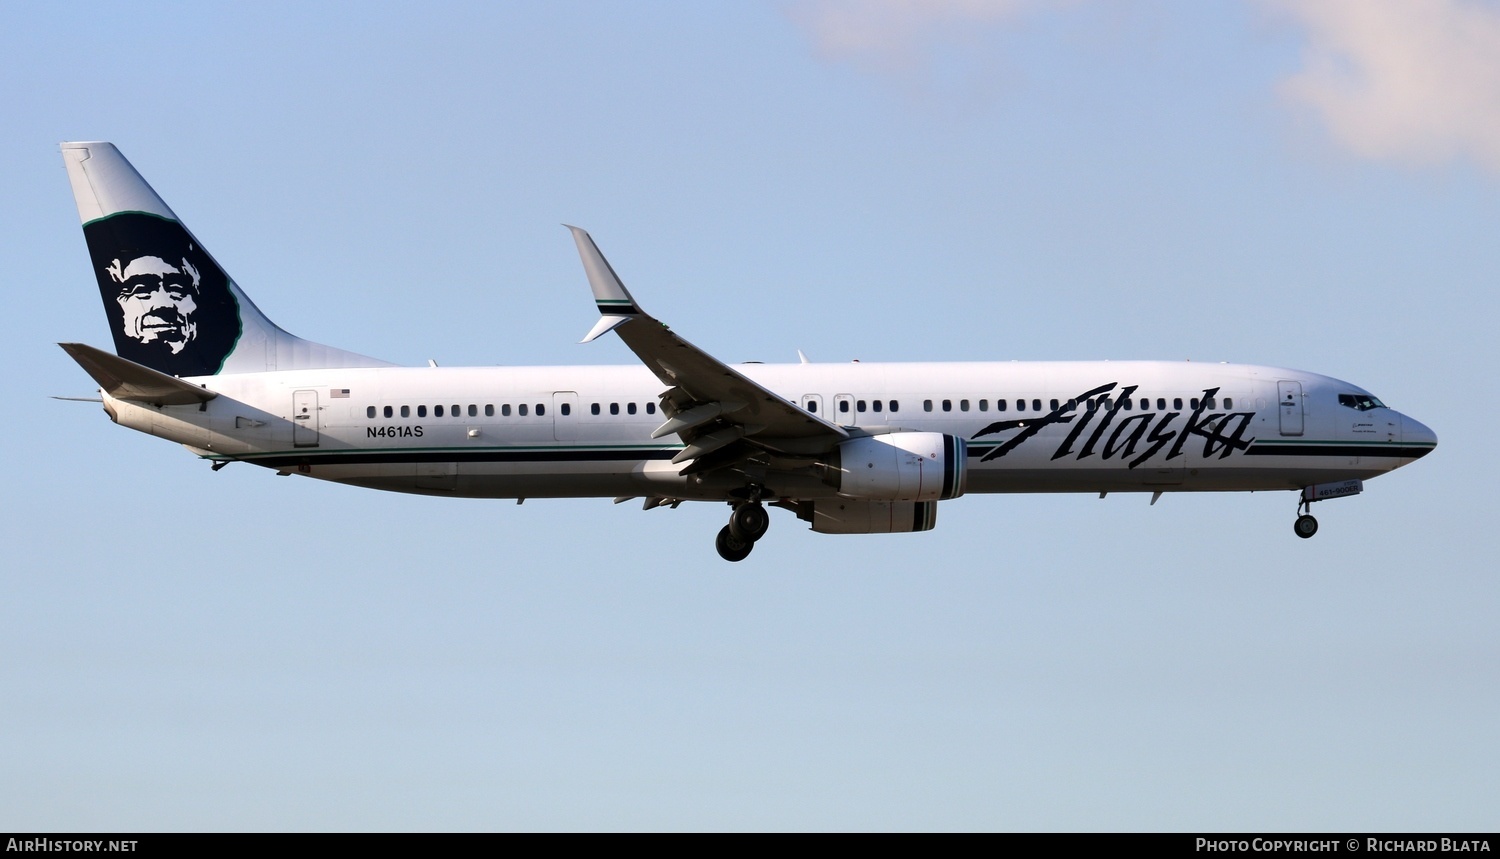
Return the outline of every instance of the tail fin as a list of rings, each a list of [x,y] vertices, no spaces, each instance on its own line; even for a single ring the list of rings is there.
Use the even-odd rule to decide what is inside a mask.
[[[385,362],[304,340],[282,330],[259,311],[116,148],[108,142],[73,142],[60,145],[118,356],[174,377],[319,368],[391,366]]]

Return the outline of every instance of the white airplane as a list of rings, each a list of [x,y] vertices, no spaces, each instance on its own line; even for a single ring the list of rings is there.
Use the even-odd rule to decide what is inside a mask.
[[[218,469],[232,461],[368,488],[433,495],[484,498],[598,497],[644,500],[645,509],[691,501],[727,502],[732,511],[715,544],[726,561],[743,560],[769,527],[768,505],[789,510],[819,533],[854,534],[926,531],[934,527],[937,502],[970,493],[1108,492],[1164,492],[1289,490],[1299,492],[1295,534],[1306,539],[1317,531],[1310,503],[1362,492],[1363,482],[1425,456],[1437,446],[1434,432],[1355,385],[1322,375],[1276,367],[1158,361],[727,365],[689,343],[641,309],[585,231],[570,227],[601,316],[584,343],[614,330],[645,366],[406,368],[301,339],[277,327],[253,304],[110,142],[62,143],[62,151],[115,346],[114,354],[79,343],[60,344],[99,385],[104,410],[116,423],[182,444]]]

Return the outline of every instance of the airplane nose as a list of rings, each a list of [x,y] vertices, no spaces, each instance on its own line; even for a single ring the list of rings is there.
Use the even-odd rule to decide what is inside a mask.
[[[1402,415],[1402,442],[1404,447],[1408,448],[1411,459],[1419,458],[1429,453],[1436,447],[1437,439],[1433,430],[1413,418]]]

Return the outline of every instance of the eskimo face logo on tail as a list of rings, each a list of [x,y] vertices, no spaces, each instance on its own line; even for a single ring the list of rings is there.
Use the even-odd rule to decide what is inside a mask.
[[[142,345],[160,341],[174,355],[179,354],[197,336],[197,324],[193,317],[197,309],[197,299],[201,294],[201,275],[187,258],[170,263],[156,256],[141,256],[127,263],[117,258],[105,269],[120,287],[115,299],[123,311],[123,334]]]
[[[178,222],[145,213],[129,212],[113,215],[85,225],[84,232],[119,356],[178,377],[217,374],[241,333],[238,304],[228,286],[227,277]]]

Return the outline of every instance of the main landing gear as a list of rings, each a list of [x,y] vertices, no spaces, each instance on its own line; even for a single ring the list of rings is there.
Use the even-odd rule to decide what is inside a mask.
[[[737,562],[747,558],[756,543],[766,532],[771,521],[767,509],[758,501],[746,501],[735,507],[729,522],[718,534],[716,540],[716,548],[721,557],[730,562]]]

